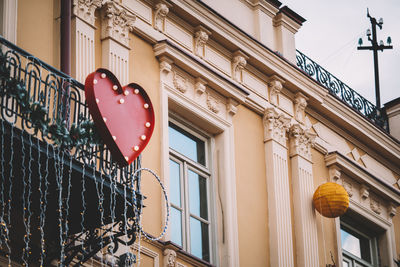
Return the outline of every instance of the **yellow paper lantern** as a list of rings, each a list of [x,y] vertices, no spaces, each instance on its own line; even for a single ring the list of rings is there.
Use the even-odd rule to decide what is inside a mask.
[[[314,206],[319,213],[324,216],[329,218],[333,218],[341,216],[346,212],[349,206],[349,196],[347,192],[344,187],[336,183],[331,182],[327,182],[327,183],[320,185],[315,192],[313,196],[313,202]]]

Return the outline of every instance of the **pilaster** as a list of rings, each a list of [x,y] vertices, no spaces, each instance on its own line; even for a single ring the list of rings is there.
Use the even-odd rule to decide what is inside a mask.
[[[268,210],[269,230],[270,266],[283,267],[289,267],[294,266],[293,251],[293,246],[291,214],[290,191],[288,169],[288,157],[286,133],[289,127],[290,119],[278,111],[274,108],[267,108],[265,112],[263,120],[264,126],[264,137],[266,161],[266,172],[268,196]]]
[[[318,241],[316,219],[316,215],[311,203],[314,191],[312,167],[311,154],[311,146],[313,145],[316,135],[306,130],[299,124],[295,124],[290,127],[289,134],[290,151],[293,191],[293,205],[295,221],[294,225],[296,241],[296,254],[298,266],[319,266],[318,247]]]
[[[102,66],[113,72],[123,85],[127,84],[129,81],[129,31],[132,31],[135,23],[136,17],[115,2],[111,1],[105,3],[101,11],[102,21],[101,20],[102,58]]]

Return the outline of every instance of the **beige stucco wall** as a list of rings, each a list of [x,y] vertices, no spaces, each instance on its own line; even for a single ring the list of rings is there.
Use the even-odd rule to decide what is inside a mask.
[[[268,210],[265,168],[262,118],[258,115],[241,105],[233,120],[234,124],[236,175],[238,227],[239,235],[239,249],[241,266],[268,266],[269,261],[268,232]]]
[[[59,57],[60,21],[59,16],[60,12],[59,1],[55,0],[37,0],[33,1],[29,0],[19,0],[18,3],[17,36],[17,45],[23,49],[51,65],[59,69]]]

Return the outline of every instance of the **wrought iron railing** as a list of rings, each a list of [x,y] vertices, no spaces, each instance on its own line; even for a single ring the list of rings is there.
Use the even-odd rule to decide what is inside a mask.
[[[378,126],[388,132],[388,121],[384,110],[378,108],[373,104],[329,72],[323,68],[318,64],[296,49],[296,55],[297,67],[313,79],[323,86],[328,89],[329,93],[334,96],[371,121]]]
[[[46,119],[48,119],[50,124],[62,122],[68,127],[75,123],[79,125],[82,120],[90,119],[88,107],[84,100],[84,85],[74,79],[51,66],[11,43],[0,36],[0,48],[6,56],[6,66],[11,68],[11,77],[23,82],[28,93],[32,101],[40,103],[44,106],[47,112]],[[109,150],[103,145],[84,145],[78,149],[73,149],[69,151],[74,158],[84,164],[95,166],[96,170],[106,176],[111,177],[118,183],[129,185],[134,179],[133,175],[136,169],[140,168],[140,161],[139,159],[127,167],[121,168],[112,160]],[[22,116],[15,99],[7,95],[3,95],[0,99],[0,119],[4,120],[16,127],[33,134],[33,127],[31,122]],[[41,139],[51,143],[47,136],[42,136]]]

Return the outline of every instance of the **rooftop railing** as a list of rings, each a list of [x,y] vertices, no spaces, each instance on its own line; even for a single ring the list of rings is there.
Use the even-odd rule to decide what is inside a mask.
[[[329,93],[337,98],[344,103],[379,127],[388,132],[388,121],[384,110],[378,108],[373,104],[358,93],[322,67],[318,64],[296,49],[296,55],[297,67],[301,69],[306,74],[323,86],[328,89]]]

